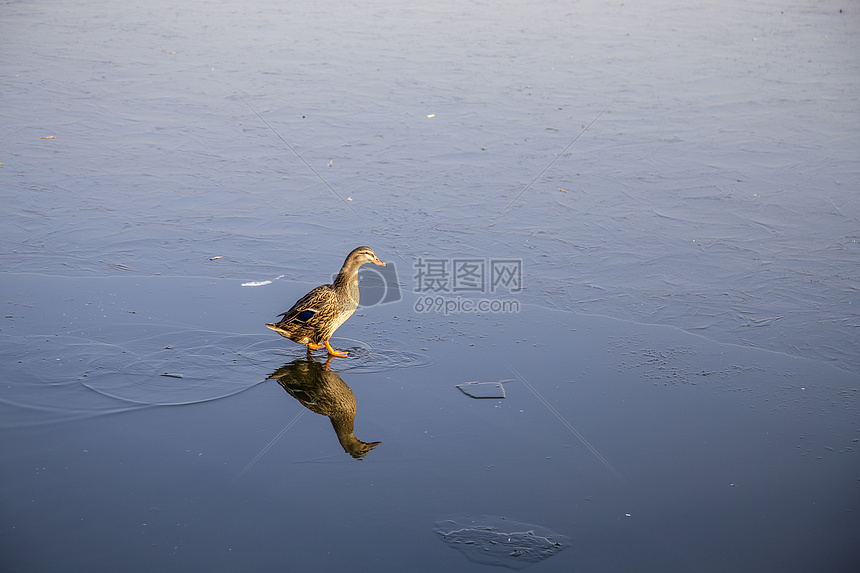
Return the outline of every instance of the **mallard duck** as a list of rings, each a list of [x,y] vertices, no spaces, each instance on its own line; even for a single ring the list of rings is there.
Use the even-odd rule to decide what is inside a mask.
[[[386,266],[369,247],[358,247],[347,256],[333,283],[316,287],[297,301],[291,309],[281,314],[283,318],[275,323],[267,323],[266,326],[294,342],[307,345],[309,351],[319,349],[324,345],[330,355],[340,357],[348,355],[346,351],[336,351],[331,347],[329,340],[335,330],[349,318],[357,308],[359,302],[358,271],[363,264],[372,263],[381,266]]]

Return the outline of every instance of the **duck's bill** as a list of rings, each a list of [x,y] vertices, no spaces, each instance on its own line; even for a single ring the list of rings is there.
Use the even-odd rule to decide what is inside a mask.
[[[377,258],[372,262],[375,264],[381,266],[386,266],[386,264]]]

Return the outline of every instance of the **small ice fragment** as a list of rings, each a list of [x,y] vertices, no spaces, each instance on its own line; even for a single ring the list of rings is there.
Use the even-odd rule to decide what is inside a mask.
[[[247,286],[251,287],[262,286],[270,284],[274,281],[271,280],[264,281],[255,281],[243,283],[241,286]],[[275,281],[280,279],[284,277],[284,275],[280,275],[274,279]]]
[[[435,114],[429,114],[428,113],[427,118],[435,118]]]
[[[505,392],[501,383],[497,382],[482,382],[472,381],[474,382],[465,383],[457,385],[457,388],[470,397],[478,399],[491,398],[501,399],[505,398]]]

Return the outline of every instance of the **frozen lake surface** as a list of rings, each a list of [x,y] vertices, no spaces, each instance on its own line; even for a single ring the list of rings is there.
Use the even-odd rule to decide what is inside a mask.
[[[551,571],[855,571],[860,561],[858,389],[860,374],[860,7],[836,0],[772,2],[384,2],[160,2],[135,5],[35,0],[0,6],[0,229],[0,480],[0,568],[11,571],[188,569],[227,570],[471,570],[496,566]],[[389,265],[385,275],[364,275],[363,306],[336,334],[332,345],[351,350],[348,359],[306,361],[304,350],[263,327],[309,289],[330,280],[351,248],[367,244]],[[462,547],[491,545],[500,533],[510,533],[516,548],[483,559]],[[456,387],[475,380],[505,397],[474,399]],[[514,269],[521,281],[499,281],[492,269]]]

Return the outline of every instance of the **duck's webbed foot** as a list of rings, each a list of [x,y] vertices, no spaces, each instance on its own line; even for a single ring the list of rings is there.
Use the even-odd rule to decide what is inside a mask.
[[[336,357],[344,357],[348,355],[348,351],[337,351],[332,348],[328,340],[325,340],[324,343],[327,349],[329,354]]]

